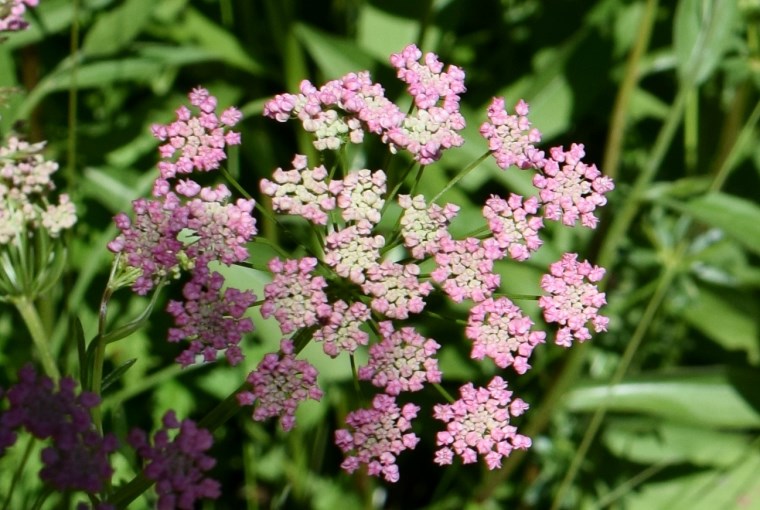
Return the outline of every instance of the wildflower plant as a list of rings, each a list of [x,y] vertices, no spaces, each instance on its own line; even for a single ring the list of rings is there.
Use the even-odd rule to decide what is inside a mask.
[[[389,59],[411,102],[409,110],[396,104],[366,70],[352,73],[318,86],[304,79],[296,93],[280,93],[266,103],[262,114],[277,123],[296,121],[309,136],[317,157],[293,153],[288,169],[278,168],[260,180],[258,189],[246,190],[225,168],[229,149],[246,141],[236,129],[244,115],[235,107],[225,107],[203,86],[192,89],[170,123],[152,125],[151,134],[158,143],[158,162],[149,197],[139,197],[113,219],[118,233],[106,246],[114,256],[112,270],[99,309],[97,336],[80,349],[83,389],[61,374],[42,341],[38,341],[47,376],[39,376],[29,367],[18,372],[19,382],[3,393],[0,411],[0,454],[15,443],[21,430],[54,444],[43,451],[40,478],[54,490],[86,492],[94,508],[123,508],[153,485],[159,509],[192,509],[197,500],[219,498],[222,485],[212,478],[214,430],[242,407],[251,407],[251,419],[258,422],[276,418],[284,432],[298,426],[297,411],[303,401],[321,401],[331,388],[322,385],[316,365],[349,363],[359,391],[332,438],[345,457],[340,466],[349,474],[361,469],[392,484],[404,477],[397,458],[426,440],[438,448],[430,462],[440,465],[482,463],[492,471],[514,451],[530,448],[532,439],[520,433],[520,418],[530,407],[510,389],[510,382],[531,370],[531,354],[549,338],[565,348],[607,329],[605,294],[596,288],[606,270],[565,252],[538,282],[542,296],[509,295],[499,261],[540,264],[532,257],[541,250],[545,226],[594,229],[613,183],[586,161],[583,144],[545,148],[522,99],[510,114],[504,98],[493,98],[480,129],[489,151],[455,175],[432,197],[417,189],[423,173],[442,172],[434,164],[465,143],[462,132],[468,122],[459,106],[466,89],[464,70],[410,44]],[[104,430],[100,396],[108,382],[103,373],[107,347],[145,325],[165,287],[174,287],[164,310],[174,323],[165,334],[182,369],[212,364],[221,358],[250,372],[215,412],[199,423],[168,409],[156,434],[137,428],[121,441]],[[58,280],[64,250],[59,238],[76,223],[76,214],[68,195],[50,196],[56,164],[42,158],[43,144],[31,144],[11,136],[0,150],[0,291],[31,318],[28,305]],[[504,172],[531,172],[533,189],[530,194],[492,195],[484,201],[479,221],[463,236],[457,223],[460,205],[442,200],[447,192],[488,157]],[[473,361],[491,361],[491,382],[467,381],[454,393],[438,355],[464,338]],[[149,302],[141,315],[123,326],[109,329],[108,311],[113,294],[126,287]],[[245,344],[254,338],[254,323],[259,317],[276,321],[280,348],[257,359],[247,359]],[[252,266],[256,249],[268,241],[258,232],[257,215],[286,230],[290,241],[263,265]],[[138,477],[118,487],[112,486],[109,458],[119,446],[132,449]],[[384,168],[354,163],[353,151],[372,140],[386,147],[389,164]],[[21,30],[25,0],[0,3],[1,30]],[[260,294],[228,277],[230,266],[268,276]],[[522,309],[521,302],[537,301],[542,318]],[[422,412],[440,422],[436,431],[423,428]],[[448,336],[437,335],[429,322],[446,324]],[[431,408],[416,398],[423,393],[439,401]],[[559,326],[555,333],[542,330],[542,322]],[[321,345],[316,351],[304,349],[311,341]]]

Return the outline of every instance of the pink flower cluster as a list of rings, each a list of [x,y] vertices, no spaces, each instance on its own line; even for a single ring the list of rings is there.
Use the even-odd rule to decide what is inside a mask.
[[[605,270],[598,266],[593,266],[587,261],[577,262],[577,254],[565,253],[561,260],[550,265],[550,273],[543,276],[541,282],[541,288],[549,294],[539,298],[539,305],[543,310],[545,321],[552,323],[557,323],[561,326],[557,333],[555,342],[560,346],[570,347],[573,339],[583,342],[592,337],[586,325],[590,322],[596,332],[606,331],[608,318],[599,314],[599,308],[606,304],[605,294],[598,291],[595,284],[603,278]]]
[[[23,18],[27,7],[35,7],[39,4],[39,0],[4,0],[0,8],[0,32],[4,32],[19,31],[27,28],[28,22]]]
[[[403,391],[420,391],[426,382],[435,383],[441,382],[441,375],[435,355],[440,347],[438,343],[431,339],[427,339],[418,333],[411,327],[405,327],[395,332],[391,321],[384,321],[379,324],[379,328],[382,341],[371,346],[369,350],[369,361],[367,365],[360,368],[358,374],[360,380],[371,380],[373,385],[384,388],[386,393],[393,396],[398,395]]]
[[[384,89],[371,81],[369,72],[351,73],[339,79],[331,81],[318,88],[305,79],[301,84],[299,94],[279,94],[265,105],[264,115],[281,122],[294,118],[300,119],[305,130],[315,135],[314,146],[319,150],[336,150],[348,141],[360,144],[364,138],[364,130],[380,135],[394,153],[399,149],[406,149],[420,164],[427,165],[438,160],[445,149],[461,146],[464,141],[459,133],[465,126],[465,121],[459,110],[460,94],[465,91],[463,70],[451,65],[444,72],[443,65],[433,53],[424,54],[424,64],[419,62],[423,55],[415,45],[409,45],[400,53],[391,56],[391,63],[397,70],[398,77],[407,84],[407,89],[414,99],[416,110],[407,116],[393,103],[384,96]]]
[[[394,398],[386,394],[379,394],[374,397],[371,409],[359,409],[348,414],[346,423],[352,430],[342,429],[336,430],[335,443],[347,456],[340,466],[351,474],[363,464],[367,465],[369,474],[376,476],[382,475],[388,482],[396,482],[399,478],[398,466],[395,464],[396,458],[403,450],[415,448],[420,439],[411,430],[411,422],[417,415],[420,408],[414,404],[408,403],[399,408]]]
[[[470,311],[467,326],[465,332],[466,336],[473,341],[471,358],[481,360],[486,356],[492,359],[498,367],[505,368],[512,365],[518,374],[524,374],[530,367],[528,360],[535,346],[545,341],[545,332],[531,331],[534,322],[528,317],[523,315],[519,307],[506,297],[502,297],[497,299],[489,298],[475,305]]]
[[[500,168],[505,169],[511,166],[536,170],[532,183],[538,190],[539,204],[529,203],[533,198],[526,200],[526,211],[535,214],[532,210],[543,206],[543,217],[559,222],[572,227],[579,221],[586,227],[595,228],[598,220],[593,213],[596,208],[606,204],[605,194],[614,188],[612,180],[602,175],[595,165],[588,165],[581,160],[585,155],[583,144],[572,144],[570,150],[566,151],[561,147],[552,147],[548,157],[533,145],[541,140],[541,134],[532,127],[527,117],[529,106],[521,99],[515,107],[516,115],[507,115],[503,98],[494,98],[488,109],[489,121],[482,124],[480,132],[488,141],[490,150]]]
[[[156,482],[156,491],[158,495],[157,510],[171,510],[175,509],[192,510],[195,506],[195,501],[202,499],[217,499],[220,494],[220,484],[216,480],[206,477],[206,472],[213,468],[216,463],[215,459],[206,453],[213,444],[213,437],[209,431],[198,427],[195,422],[189,419],[178,421],[174,411],[168,411],[163,418],[163,428],[155,433],[152,446],[144,430],[136,429],[131,431],[128,438],[130,444],[147,464],[144,469],[144,473],[147,478]],[[176,436],[170,439],[170,432],[174,429],[178,429]]]
[[[300,402],[307,399],[320,400],[322,396],[322,392],[317,385],[317,370],[305,360],[296,360],[293,342],[284,339],[280,346],[280,353],[271,353],[266,355],[256,369],[250,373],[247,379],[250,389],[237,393],[237,398],[240,405],[256,405],[253,415],[253,419],[259,421],[278,416],[283,430],[291,430],[295,424],[295,412]]]
[[[511,418],[523,414],[529,406],[519,398],[513,399],[511,391],[507,390],[507,382],[497,376],[492,379],[487,388],[475,388],[472,383],[465,384],[460,390],[461,398],[452,404],[435,405],[433,417],[447,424],[446,430],[437,433],[437,445],[441,447],[436,453],[435,462],[441,465],[451,464],[455,455],[460,456],[465,464],[476,462],[478,455],[483,456],[489,469],[495,469],[501,467],[501,459],[510,455],[512,449],[526,449],[531,446],[531,439],[516,432],[516,428],[510,424]]]
[[[178,325],[170,331],[170,342],[187,339],[191,346],[176,359],[185,367],[195,362],[196,355],[202,355],[205,361],[215,360],[217,351],[226,351],[226,358],[233,364],[240,362],[243,357],[238,345],[244,334],[254,329],[252,321],[243,315],[256,299],[252,292],[223,287],[223,276],[210,269],[210,264],[217,262],[229,265],[247,261],[249,254],[246,244],[257,233],[255,220],[252,215],[254,200],[230,200],[231,194],[225,185],[202,186],[192,179],[192,172],[207,172],[217,169],[226,158],[224,147],[241,143],[239,133],[229,130],[243,117],[238,110],[231,107],[217,115],[217,100],[206,89],[196,88],[189,95],[190,104],[197,112],[184,105],[177,110],[175,121],[167,125],[153,125],[152,133],[161,143],[159,150],[162,159],[158,166],[160,175],[154,182],[152,199],[139,198],[133,202],[134,221],[122,212],[113,219],[121,232],[108,246],[111,251],[121,254],[125,265],[139,270],[132,289],[144,296],[162,281],[179,276],[183,269],[191,274],[183,289],[184,303],[173,301],[169,304],[169,311]]]
[[[390,143],[391,151],[401,148],[408,150],[420,164],[425,165],[435,162],[440,158],[444,150],[463,145],[464,140],[459,133],[465,126],[465,120],[459,111],[460,94],[466,91],[464,83],[464,72],[456,66],[450,65],[444,72],[443,65],[434,53],[425,53],[423,65],[419,61],[424,55],[415,45],[409,45],[400,53],[391,55],[391,64],[397,71],[397,77],[407,84],[407,89],[413,98],[416,109],[413,113],[405,117],[401,125],[391,129],[384,136]]]
[[[109,434],[104,437],[98,433],[92,422],[89,410],[100,402],[95,394],[87,392],[76,393],[76,382],[68,376],[60,380],[57,390],[51,378],[38,375],[31,365],[27,365],[19,370],[19,381],[7,391],[8,409],[0,412],[0,457],[5,449],[16,442],[16,430],[23,428],[37,439],[51,439],[52,444],[44,449],[41,454],[43,465],[39,475],[42,480],[58,491],[79,490],[94,494],[104,490],[113,472],[107,457],[118,448],[115,436]]]
[[[594,209],[604,204],[604,194],[612,189],[611,181],[581,161],[583,146],[550,149],[548,158],[536,145],[542,138],[527,118],[529,105],[520,100],[515,116],[506,113],[503,98],[492,101],[481,131],[501,169],[511,166],[535,170],[536,196],[489,197],[482,210],[486,224],[464,239],[455,239],[448,229],[460,210],[455,204],[428,204],[424,196],[399,194],[395,199],[401,210],[394,230],[385,234],[383,216],[389,204],[384,170],[347,171],[334,179],[324,166],[309,169],[304,156],[295,156],[292,170],[277,169],[272,180],[262,179],[261,191],[271,197],[275,212],[299,216],[321,228],[315,256],[269,263],[275,279],[266,286],[262,315],[276,317],[284,334],[303,334],[323,343],[324,352],[333,357],[369,344],[369,361],[358,369],[358,377],[381,389],[369,408],[351,412],[334,439],[347,456],[342,467],[351,473],[365,463],[370,473],[395,482],[399,477],[396,459],[402,450],[414,448],[418,441],[410,425],[420,408],[397,402],[409,393],[443,381],[436,357],[440,344],[418,332],[414,325],[397,325],[424,312],[435,283],[453,303],[470,303],[465,336],[472,341],[472,359],[491,358],[497,367],[525,374],[534,348],[545,341],[546,333],[534,330],[534,322],[509,298],[497,295],[501,282],[494,263],[506,257],[524,262],[543,245],[540,235],[545,219],[595,227]],[[268,103],[264,114],[282,122],[296,116],[315,136],[317,149],[337,149],[347,140],[357,143],[363,140],[362,129],[380,135],[394,153],[399,147],[408,150],[422,166],[438,160],[443,150],[463,143],[458,133],[466,124],[459,111],[459,95],[465,91],[462,71],[454,66],[444,67],[435,55],[409,46],[390,60],[414,101],[412,113],[403,115],[383,97],[383,88],[371,83],[368,73],[352,74],[318,89],[304,81],[299,95],[282,94]],[[446,423],[446,430],[438,434],[437,464],[450,464],[457,455],[467,464],[481,456],[492,470],[513,450],[530,447],[530,439],[517,433],[510,418],[521,415],[528,407],[521,399],[513,399],[505,381],[497,375],[486,388],[475,388],[471,382],[461,387],[459,400],[436,407],[434,417]],[[585,338],[589,321],[601,332],[607,321],[596,314],[604,299],[593,284],[602,274],[565,257],[541,283],[548,295],[540,300],[546,321],[560,323],[559,338]],[[241,402],[263,401],[253,418],[282,415],[292,424],[293,406],[313,387],[297,379],[285,390],[264,390],[268,385],[287,386],[279,364],[294,364],[291,345],[282,355],[270,354],[268,364],[250,376],[262,390],[241,394]],[[410,257],[399,255],[401,245]]]
[[[350,473],[365,465],[369,473],[395,483],[399,478],[397,456],[420,441],[411,426],[421,407],[406,401],[412,393],[443,382],[436,355],[442,346],[413,323],[437,288],[459,308],[469,307],[465,336],[472,341],[472,359],[490,358],[497,367],[525,374],[534,348],[546,337],[511,299],[498,295],[501,280],[494,263],[506,257],[523,262],[542,246],[540,235],[545,219],[595,228],[594,210],[604,204],[613,182],[585,163],[583,146],[553,147],[548,156],[536,146],[542,138],[527,118],[529,105],[520,100],[511,116],[498,97],[488,107],[488,121],[480,127],[499,168],[534,169],[535,196],[490,197],[481,211],[485,222],[463,239],[455,239],[449,230],[459,211],[457,205],[428,203],[424,195],[387,193],[388,175],[382,170],[309,167],[306,156],[296,155],[289,170],[279,168],[259,185],[276,212],[304,218],[317,233],[305,256],[268,261],[273,280],[265,285],[261,315],[276,320],[283,335],[278,352],[267,354],[246,379],[246,388],[235,396],[241,406],[253,406],[254,421],[278,417],[284,431],[294,428],[297,407],[305,400],[321,400],[316,367],[296,355],[310,338],[320,343],[331,358],[368,346],[369,359],[357,376],[379,389],[369,408],[351,411],[334,439],[346,456],[341,466]],[[249,259],[248,243],[257,233],[252,200],[234,200],[226,185],[202,186],[192,174],[213,172],[225,162],[227,146],[240,144],[240,135],[232,129],[243,117],[235,107],[218,112],[217,99],[201,87],[189,93],[190,106],[180,106],[172,123],[152,127],[161,158],[151,198],[133,201],[134,218],[121,214],[114,219],[121,234],[108,245],[134,277],[133,290],[142,295],[185,272],[182,299],[167,304],[176,325],[169,330],[170,342],[189,341],[189,346],[176,360],[186,367],[200,358],[210,363],[223,351],[232,366],[242,362],[241,340],[254,326],[245,314],[257,299],[250,291],[227,287],[215,264],[241,264]],[[304,80],[298,94],[280,94],[265,105],[264,114],[279,121],[298,118],[319,150],[338,150],[347,142],[362,143],[365,131],[378,135],[393,153],[405,149],[420,166],[437,162],[446,149],[461,146],[465,120],[459,110],[460,96],[465,90],[463,70],[455,66],[444,67],[436,55],[411,45],[391,57],[391,63],[415,103],[408,115],[384,96],[384,88],[372,82],[368,72],[348,74],[319,88]],[[86,393],[76,397],[69,380],[63,380],[59,394],[32,372],[6,394],[12,406],[0,415],[0,452],[15,441],[15,430],[22,425],[38,437],[54,437],[54,447],[43,452],[43,479],[57,487],[99,490],[111,473],[106,458],[116,445],[94,432],[87,410],[98,401]],[[529,406],[510,392],[504,379],[495,375],[486,388],[464,383],[456,400],[435,406],[433,416],[446,426],[437,435],[436,464],[484,460],[489,469],[497,469],[512,450],[529,448],[531,440],[518,433],[511,420],[525,412]],[[171,411],[151,444],[143,431],[132,431],[129,440],[146,462],[145,475],[156,482],[160,508],[192,508],[197,499],[219,497],[219,484],[205,475],[216,463],[207,454],[214,439],[190,420],[179,422]],[[590,338],[589,323],[597,333],[606,329],[608,319],[598,313],[606,298],[596,287],[605,271],[566,253],[540,281],[545,294],[538,300],[546,321],[560,325],[556,340],[561,346]],[[34,192],[35,176],[53,170],[35,159],[27,171],[10,175]],[[77,477],[70,467],[75,458],[88,467],[89,478]],[[43,217],[40,222],[54,232],[56,223]],[[42,420],[51,413],[67,420]],[[180,431],[170,440],[170,429]]]

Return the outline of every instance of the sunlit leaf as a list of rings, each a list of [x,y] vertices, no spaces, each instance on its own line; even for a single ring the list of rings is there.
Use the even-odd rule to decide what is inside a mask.
[[[700,288],[698,295],[682,312],[683,317],[693,326],[726,349],[745,351],[751,363],[756,364],[760,361],[760,330],[757,318],[760,313],[760,307],[757,302],[743,298],[739,304],[728,296],[716,293],[704,288]],[[735,289],[732,294],[737,295]]]
[[[734,24],[737,14],[737,3],[733,0],[680,0],[676,9],[674,25],[674,50],[676,54],[678,74],[681,80],[689,80],[696,84],[700,84],[710,75],[732,43]]]
[[[127,0],[117,7],[101,14],[87,33],[82,44],[82,51],[86,54],[92,56],[107,55],[115,53],[127,47],[143,29],[150,18],[153,8],[157,5],[155,0]]]
[[[715,192],[694,199],[685,203],[677,202],[667,202],[672,206],[688,214],[703,223],[722,229],[729,235],[735,238],[747,248],[760,255],[760,207],[757,203],[735,196],[719,192]]]
[[[295,33],[308,53],[316,62],[326,79],[335,79],[350,72],[357,72],[370,69],[374,66],[374,60],[352,41],[327,34],[305,24],[298,24],[295,28]]]
[[[604,405],[608,411],[616,412],[637,413],[658,416],[675,421],[708,427],[722,427],[727,429],[760,428],[760,395],[755,391],[760,385],[760,373],[730,368],[717,368],[682,373],[654,375],[629,380],[616,385],[596,384],[575,388],[569,391],[562,402],[569,410],[590,412]]]

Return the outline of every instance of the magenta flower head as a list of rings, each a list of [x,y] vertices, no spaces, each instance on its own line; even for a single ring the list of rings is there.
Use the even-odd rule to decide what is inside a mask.
[[[274,317],[279,323],[281,330],[285,334],[290,333],[299,328],[315,325],[323,317],[330,313],[330,309],[324,289],[328,285],[323,277],[314,274],[318,260],[312,257],[305,257],[301,259],[292,259],[283,261],[278,258],[272,259],[269,263],[269,268],[274,275],[273,281],[264,287],[265,301],[261,308],[261,313],[264,318]]]
[[[371,409],[361,409],[351,412],[346,418],[346,423],[351,429],[338,429],[335,434],[335,443],[347,455],[341,467],[351,474],[363,464],[367,465],[369,474],[375,476],[383,476],[387,482],[396,482],[400,478],[396,458],[403,450],[415,448],[420,439],[411,430],[411,422],[416,416],[420,408],[414,404],[408,403],[399,408],[394,397],[384,394],[379,394],[374,397]]]
[[[451,65],[444,72],[443,65],[435,54],[429,53],[424,55],[423,64],[419,61],[423,56],[422,52],[414,45],[409,45],[400,52],[391,56],[390,61],[392,66],[397,69],[397,77],[407,84],[407,90],[413,98],[416,109],[412,114],[405,116],[400,126],[389,129],[383,137],[394,153],[399,148],[408,150],[418,162],[425,166],[439,160],[444,150],[463,145],[464,139],[459,133],[465,126],[465,120],[459,111],[460,94],[466,90],[464,83],[464,72],[458,67]]]
[[[323,395],[317,384],[317,370],[305,360],[296,360],[293,343],[289,340],[282,340],[281,344],[280,353],[271,353],[266,355],[256,369],[250,373],[247,379],[250,389],[237,394],[239,405],[256,405],[252,418],[257,421],[262,421],[279,415],[282,428],[287,431],[293,428],[295,424],[295,412],[300,402],[307,399],[320,400]]]
[[[213,437],[207,429],[198,428],[194,421],[186,419],[179,423],[174,412],[168,410],[163,419],[163,428],[154,435],[152,447],[145,432],[137,428],[130,432],[128,442],[147,463],[143,472],[147,478],[156,482],[156,491],[158,495],[157,510],[192,510],[197,499],[217,499],[220,494],[220,483],[206,476],[206,472],[214,467],[216,461],[206,453],[213,445]],[[170,440],[170,432],[174,429],[178,429],[178,433]]]
[[[574,226],[579,220],[584,227],[595,228],[598,222],[593,213],[596,208],[606,204],[605,194],[615,188],[611,178],[602,175],[595,165],[588,165],[581,160],[585,155],[583,144],[572,144],[569,151],[564,151],[562,147],[555,147],[550,150],[550,157],[545,159],[539,172],[533,177],[533,185],[539,189],[539,195],[544,208],[544,216],[548,219],[559,221],[568,226]]]
[[[544,153],[534,146],[541,141],[541,133],[533,127],[528,119],[529,106],[521,99],[515,107],[516,114],[506,113],[504,98],[498,97],[493,99],[487,111],[489,121],[482,124],[480,130],[481,135],[488,141],[490,150],[500,168],[505,169],[514,166],[524,169],[537,167],[544,158]]]
[[[512,417],[521,415],[529,406],[520,399],[512,399],[512,392],[508,390],[506,381],[497,376],[492,379],[487,388],[475,388],[472,383],[468,383],[460,388],[460,399],[452,404],[442,404],[434,406],[434,417],[447,424],[446,430],[437,433],[437,445],[441,447],[436,453],[435,462],[440,465],[451,464],[455,455],[460,456],[465,464],[474,463],[480,455],[484,458],[489,469],[498,469],[501,465],[501,459],[510,455],[512,449],[526,449],[531,446],[531,439],[517,433],[517,429],[509,423]]]
[[[236,365],[244,358],[238,345],[244,334],[253,330],[253,322],[244,316],[247,309],[252,306],[257,297],[251,292],[230,288],[222,290],[224,279],[218,272],[197,271],[191,281],[185,284],[183,291],[184,301],[170,301],[166,309],[174,317],[176,326],[169,330],[168,340],[173,343],[187,338],[191,345],[176,359],[184,368],[194,363],[196,355],[203,355],[205,362],[215,361],[218,351],[224,351],[227,359],[232,366]]]
[[[609,318],[598,314],[600,307],[606,304],[605,294],[598,291],[595,284],[603,278],[605,270],[598,266],[593,266],[586,261],[577,262],[577,254],[565,253],[561,260],[550,265],[550,273],[543,276],[541,282],[541,288],[549,294],[539,298],[539,305],[542,309],[545,320],[550,323],[557,323],[561,326],[557,333],[555,342],[560,346],[570,347],[573,339],[582,342],[592,338],[587,326],[589,321],[596,332],[606,331]]]
[[[225,147],[229,145],[236,145],[240,143],[240,134],[227,129],[235,125],[242,117],[239,111],[233,107],[226,109],[218,116],[216,112],[217,100],[206,89],[198,87],[189,93],[190,104],[198,110],[194,113],[184,105],[176,111],[176,120],[168,125],[152,125],[153,136],[163,143],[158,149],[163,160],[159,165],[162,180],[166,181],[179,175],[191,173],[195,170],[205,172],[217,169],[226,158]],[[161,196],[165,194],[160,186],[153,189],[155,196]]]

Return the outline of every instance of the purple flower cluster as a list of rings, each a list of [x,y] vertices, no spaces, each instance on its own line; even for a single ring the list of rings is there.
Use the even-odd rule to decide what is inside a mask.
[[[282,340],[280,347],[280,353],[271,353],[266,355],[257,368],[248,375],[247,382],[250,386],[250,390],[239,392],[237,397],[241,406],[257,404],[252,417],[259,422],[279,415],[282,428],[287,431],[293,428],[295,424],[295,412],[299,403],[305,399],[321,400],[322,392],[317,385],[317,370],[305,360],[296,360],[292,341]]]
[[[225,287],[223,277],[210,268],[210,264],[218,262],[228,265],[244,262],[249,256],[246,244],[257,232],[252,212],[255,201],[242,199],[232,202],[230,192],[225,185],[202,186],[192,179],[193,172],[209,172],[217,169],[226,158],[225,146],[240,144],[240,134],[230,130],[243,116],[235,107],[228,108],[217,115],[217,99],[202,88],[196,88],[189,94],[190,104],[198,111],[194,113],[185,105],[176,111],[176,120],[168,125],[152,126],[153,135],[160,141],[159,177],[154,181],[152,199],[139,198],[133,202],[134,221],[122,212],[113,219],[122,233],[107,246],[112,252],[121,254],[125,265],[139,271],[132,288],[139,294],[145,295],[161,282],[178,276],[184,270],[191,274],[183,290],[184,302],[170,301],[169,311],[178,326],[170,330],[169,341],[189,340],[190,345],[176,360],[184,366],[192,365],[200,354],[205,362],[214,360],[218,351],[225,351],[227,360],[233,365],[239,363],[243,357],[238,345],[244,335],[253,329],[253,322],[243,314],[257,300],[253,293]]]
[[[220,485],[216,480],[206,477],[206,472],[212,469],[216,463],[215,459],[206,453],[213,444],[213,437],[209,431],[198,427],[195,422],[189,419],[178,421],[174,411],[168,411],[163,418],[163,428],[155,433],[152,447],[145,432],[139,429],[131,430],[128,439],[130,444],[147,464],[144,469],[144,473],[147,478],[156,482],[156,491],[158,495],[157,510],[192,510],[197,499],[217,499],[220,494]],[[179,429],[174,438],[169,438],[172,429]]]
[[[27,7],[35,7],[39,4],[39,0],[4,0],[0,5],[0,32],[4,32],[19,31],[27,28],[28,22],[23,18]]]
[[[110,434],[103,436],[96,431],[90,416],[90,409],[99,404],[99,399],[95,394],[87,392],[76,393],[76,382],[68,377],[61,379],[57,389],[51,379],[37,374],[31,364],[19,369],[19,381],[7,391],[5,397],[9,404],[8,409],[0,413],[0,457],[16,440],[16,432],[22,428],[38,439],[51,439],[51,445],[45,448],[41,454],[43,465],[39,475],[42,480],[58,491],[80,490],[93,494],[103,491],[113,472],[107,457],[118,448],[116,438]]]

